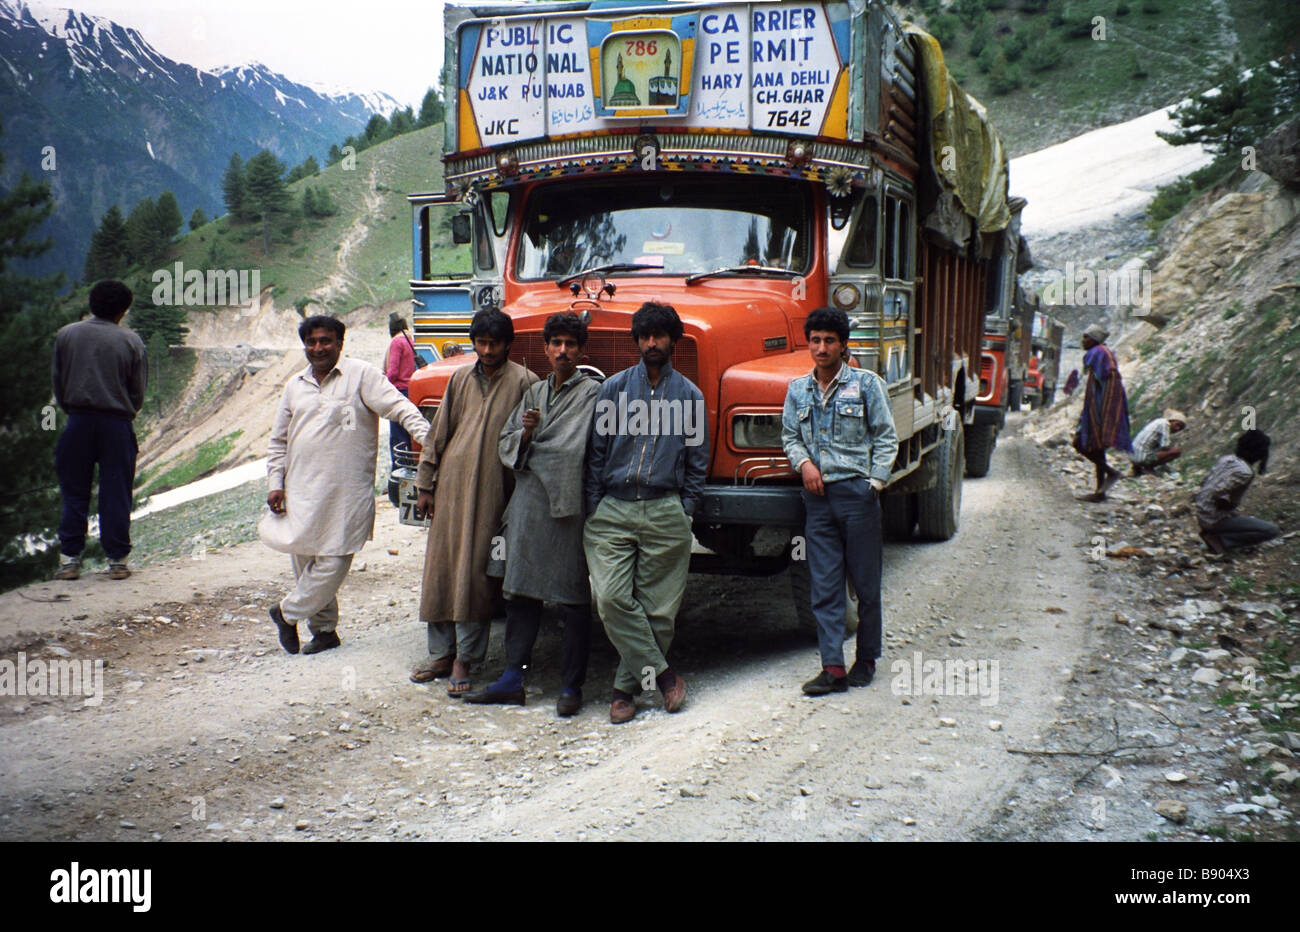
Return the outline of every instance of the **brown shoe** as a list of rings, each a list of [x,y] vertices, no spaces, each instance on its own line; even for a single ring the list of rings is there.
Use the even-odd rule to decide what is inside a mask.
[[[662,691],[663,707],[667,713],[677,713],[683,705],[687,689],[684,679],[679,675],[675,675],[674,684],[669,688]]]
[[[1201,531],[1200,536],[1208,548],[1213,554],[1220,555],[1226,553],[1226,548],[1218,535],[1205,531]]]
[[[110,579],[117,580],[125,579],[131,576],[131,571],[125,561],[109,563],[108,575]]]
[[[611,703],[610,710],[610,721],[614,724],[620,724],[631,720],[636,714],[637,708],[634,702],[624,699],[616,699]]]
[[[438,660],[430,660],[417,666],[410,675],[410,680],[415,683],[425,683],[433,680],[450,676],[455,657]]]
[[[63,562],[53,577],[56,580],[78,580],[80,575],[81,565],[80,560],[72,560],[74,561]]]

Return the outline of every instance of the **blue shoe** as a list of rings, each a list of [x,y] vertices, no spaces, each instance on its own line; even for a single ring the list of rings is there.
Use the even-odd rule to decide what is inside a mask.
[[[475,704],[512,704],[521,706],[525,705],[526,696],[523,686],[513,687],[502,686],[499,681],[479,691],[465,693],[461,696],[465,702]]]

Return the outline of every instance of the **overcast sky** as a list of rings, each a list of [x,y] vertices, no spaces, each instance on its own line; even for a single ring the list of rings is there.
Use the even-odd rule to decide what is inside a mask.
[[[133,27],[166,57],[205,69],[258,61],[296,81],[361,92],[380,90],[417,109],[426,89],[437,84],[443,56],[442,0],[357,0],[342,3],[302,0],[63,0],[27,0],[37,14],[65,7]]]

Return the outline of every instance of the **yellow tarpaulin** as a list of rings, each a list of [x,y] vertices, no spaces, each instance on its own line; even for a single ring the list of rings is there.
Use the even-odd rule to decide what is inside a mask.
[[[1012,218],[1007,204],[1007,159],[1001,140],[990,126],[985,108],[954,81],[945,64],[941,48],[936,38],[909,23],[905,29],[918,40],[916,45],[920,52],[918,66],[924,86],[931,123],[931,145],[934,171],[945,186],[954,192],[965,212],[975,219],[979,231],[985,233],[1004,230]]]

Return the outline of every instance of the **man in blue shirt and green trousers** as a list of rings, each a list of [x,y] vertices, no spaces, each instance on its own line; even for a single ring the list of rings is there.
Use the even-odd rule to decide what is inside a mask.
[[[812,372],[789,383],[782,418],[782,445],[792,467],[802,477],[807,559],[811,578],[812,608],[817,624],[822,671],[801,687],[808,696],[847,691],[848,687],[870,685],[882,647],[881,570],[882,564],[882,530],[879,494],[891,476],[898,443],[885,383],[876,373],[851,366],[845,361],[850,325],[844,311],[826,306],[808,314],[804,327],[814,365]],[[856,660],[846,674],[843,647],[845,637],[846,573],[859,598]]]

